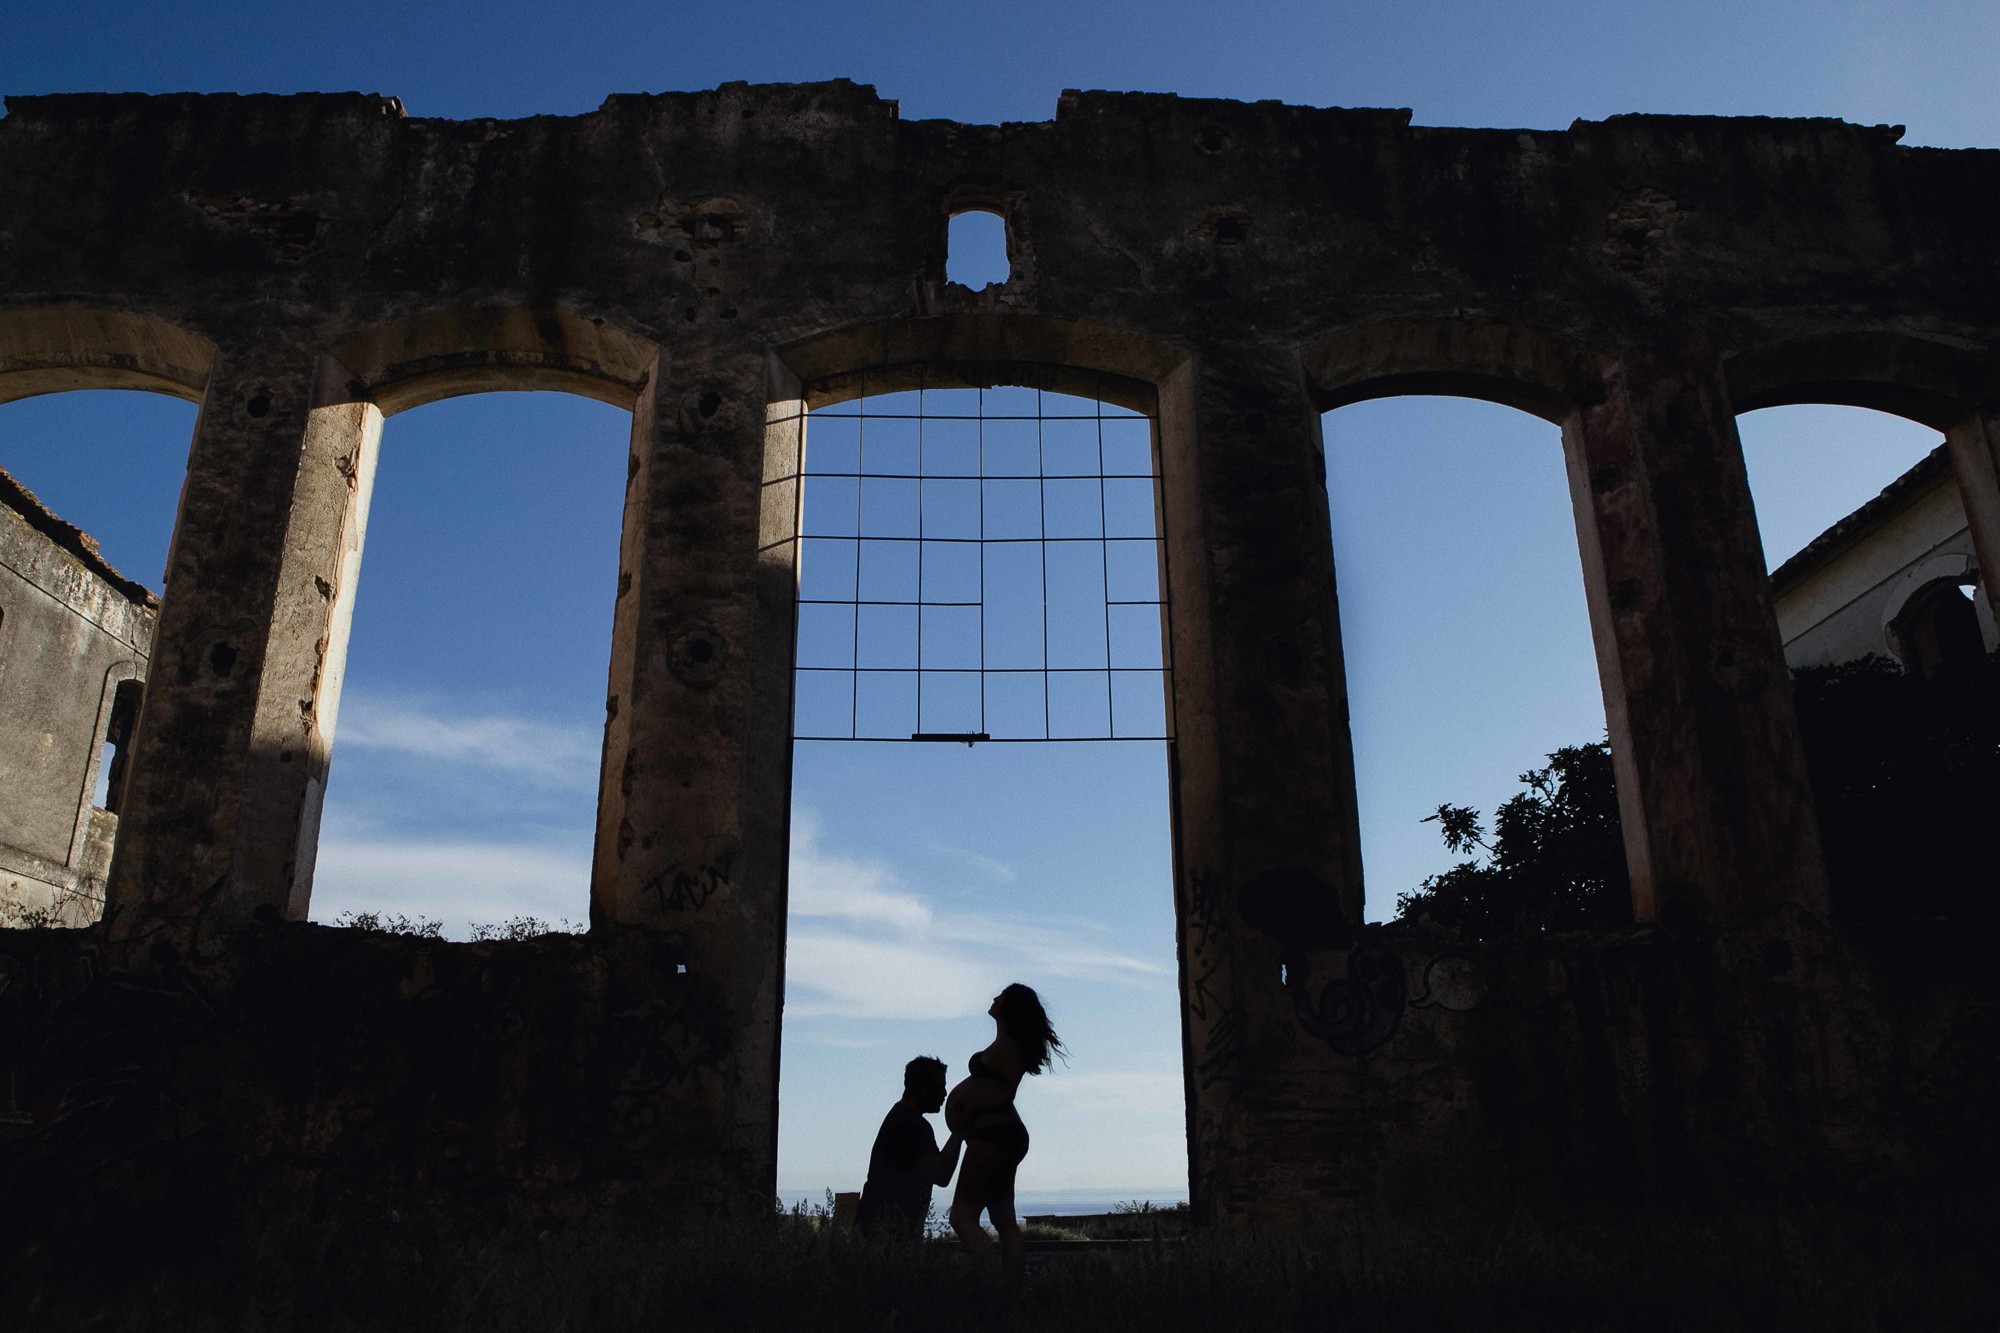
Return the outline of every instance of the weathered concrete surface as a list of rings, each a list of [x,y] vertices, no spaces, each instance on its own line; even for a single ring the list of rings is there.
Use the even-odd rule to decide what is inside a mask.
[[[93,804],[105,745],[124,724],[118,713],[118,686],[145,678],[157,605],[148,589],[123,577],[105,561],[90,537],[51,513],[9,474],[0,470],[0,921],[48,920],[68,926],[87,925],[101,916],[118,816]]]
[[[667,985],[715,1024],[697,1094],[661,1085],[632,1093],[662,1123],[701,1123],[724,1192],[751,1198],[772,1184],[783,964],[791,651],[787,480],[800,406],[915,379],[1068,385],[1157,409],[1174,657],[1173,799],[1194,1195],[1204,1217],[1291,1219],[1369,1191],[1370,1055],[1393,1048],[1412,980],[1353,936],[1361,890],[1340,640],[1315,414],[1345,401],[1412,391],[1487,396],[1562,423],[1641,916],[1683,932],[1810,928],[1825,906],[1820,857],[1732,413],[1808,399],[1890,407],[1948,431],[1981,553],[2000,549],[2000,499],[1990,418],[2000,374],[2000,261],[1990,244],[2000,153],[1900,149],[1895,131],[1834,122],[1622,117],[1551,133],[1413,128],[1407,114],[1073,92],[1046,124],[906,122],[871,90],[840,82],[612,98],[590,116],[464,123],[407,119],[394,99],[366,96],[13,98],[0,129],[0,398],[90,384],[146,384],[203,401],[111,888],[110,966],[226,974],[279,938],[244,928],[304,912],[374,425],[382,413],[491,387],[566,387],[635,408],[593,884],[593,926],[658,932],[688,967]],[[1014,277],[980,294],[943,280],[947,217],[968,205],[1005,213]],[[1725,987],[1715,1061],[1754,1060],[1767,1017]]]

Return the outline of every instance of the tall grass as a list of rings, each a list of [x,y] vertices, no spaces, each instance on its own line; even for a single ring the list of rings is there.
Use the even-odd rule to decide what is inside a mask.
[[[148,1265],[146,1255],[61,1255],[45,1246],[5,1272],[0,1325],[45,1333],[195,1330],[422,1330],[426,1333],[621,1333],[625,1330],[1145,1330],[1536,1330],[1925,1330],[1999,1327],[1990,1208],[1969,1214],[1956,1207],[1910,1216],[1816,1207],[1693,1216],[1603,1216],[1552,1226],[1521,1214],[1501,1222],[1331,1223],[1311,1234],[1261,1238],[1200,1232],[1183,1242],[1053,1257],[1016,1292],[1002,1287],[996,1262],[976,1263],[947,1243],[870,1242],[803,1213],[680,1226],[601,1217],[550,1229],[523,1220],[486,1225],[460,1212],[430,1209],[251,1227],[198,1258]]]

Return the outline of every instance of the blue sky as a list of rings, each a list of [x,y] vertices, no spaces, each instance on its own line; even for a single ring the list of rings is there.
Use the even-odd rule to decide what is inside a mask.
[[[0,57],[0,92],[365,90],[400,96],[414,115],[507,116],[588,112],[610,92],[704,88],[726,80],[857,79],[900,101],[906,117],[1048,119],[1063,87],[1133,89],[1323,105],[1411,106],[1418,124],[1550,127],[1626,111],[1834,116],[1908,126],[1905,142],[1952,147],[1998,143],[2000,5],[1965,3],[1366,3],[527,5],[356,4],[289,15],[263,4],[14,3]],[[1184,1180],[1163,747],[1138,743],[1044,747],[801,743],[795,786],[794,911],[782,1105],[781,1184],[852,1189],[902,1062],[922,1050],[957,1062],[986,1038],[985,999],[1007,979],[1040,986],[1077,1057],[1022,1092],[1035,1143],[1021,1186],[1174,1196]],[[627,414],[574,397],[508,394],[452,400],[389,421],[364,562],[314,916],[376,906],[466,923],[518,913],[583,918]],[[1601,734],[1603,723],[1555,430],[1492,404],[1412,398],[1345,408],[1327,417],[1333,536],[1341,583],[1372,917],[1447,858],[1420,816],[1444,799],[1492,807],[1548,748]],[[114,563],[158,586],[193,407],[143,394],[67,394],[0,407],[0,462],[101,540]],[[1929,432],[1868,412],[1794,407],[1747,415],[1740,423],[1772,564],[1865,498],[1937,442]]]

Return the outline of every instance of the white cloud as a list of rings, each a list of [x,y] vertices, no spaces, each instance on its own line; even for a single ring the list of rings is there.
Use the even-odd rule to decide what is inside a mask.
[[[824,846],[818,821],[807,811],[795,817],[791,856],[791,915],[795,922],[787,943],[787,1017],[817,1019],[955,1019],[984,1013],[994,993],[1011,980],[1051,977],[1144,984],[1168,970],[1098,941],[1109,932],[1089,920],[1033,921],[992,915],[941,913],[883,863],[845,856]]]
[[[466,841],[383,840],[338,835],[321,838],[314,876],[311,919],[329,923],[344,912],[386,912],[441,920],[449,937],[465,938],[469,922],[496,922],[522,915],[581,923],[588,917],[590,849],[537,843],[514,844]]]
[[[807,812],[794,819],[789,876],[789,907],[792,916],[870,921],[918,931],[932,922],[931,908],[914,895],[896,890],[894,874],[880,862],[864,861],[830,852],[820,844],[818,821]]]
[[[405,754],[441,762],[498,770],[542,787],[587,788],[596,785],[602,738],[590,728],[558,725],[505,716],[452,716],[406,701],[391,701],[364,695],[343,700],[337,725],[336,745],[339,751],[362,749]]]
[[[984,1014],[992,996],[1007,982],[1055,977],[1131,985],[1156,984],[1170,969],[1119,950],[1103,925],[1083,919],[1033,920],[986,914],[940,912],[883,863],[828,850],[811,815],[799,815],[792,840],[789,930],[786,967],[787,1016],[794,1019],[949,1020]],[[355,824],[327,829],[320,843],[313,894],[312,919],[329,922],[343,912],[391,912],[443,920],[448,935],[463,936],[468,922],[491,922],[519,915],[580,921],[588,916],[589,844],[401,838]]]
[[[800,929],[789,935],[786,960],[787,1016],[797,1018],[888,1019],[954,1019],[983,1012],[997,989],[1006,982],[993,968],[916,943],[872,940],[837,930]]]

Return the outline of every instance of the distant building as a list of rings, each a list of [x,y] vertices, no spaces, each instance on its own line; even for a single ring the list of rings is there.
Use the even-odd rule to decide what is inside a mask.
[[[10,475],[0,469],[0,924],[86,924],[100,918],[116,828],[126,748],[135,726],[155,628],[157,600],[144,586],[125,578],[103,558],[92,538],[54,515]]]
[[[1970,533],[1949,457],[1942,445],[1872,499],[1830,527],[1771,574],[1785,658],[1792,668],[1847,662],[1873,654],[1891,658],[1924,678],[2000,648],[1989,584],[1981,581]]]

